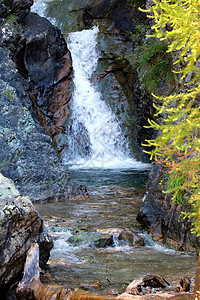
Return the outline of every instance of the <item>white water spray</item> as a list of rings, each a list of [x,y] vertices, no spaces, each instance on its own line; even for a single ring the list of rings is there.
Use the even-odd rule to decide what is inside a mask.
[[[129,151],[128,143],[124,137],[118,121],[116,117],[102,99],[101,95],[95,88],[91,81],[91,75],[96,69],[99,56],[96,46],[97,42],[98,28],[94,27],[93,29],[69,34],[68,42],[68,46],[71,52],[73,61],[74,77],[74,88],[73,100],[71,106],[72,113],[70,123],[67,129],[68,150],[65,154],[63,159],[65,163],[75,168],[79,167],[84,168],[96,167],[107,168],[128,168],[145,169],[150,167],[150,165],[139,162],[132,158]],[[31,9],[33,12],[37,12],[40,16],[46,17],[51,23],[56,24],[56,19],[47,17],[46,12],[46,7],[47,3],[53,0],[34,0],[34,4]]]
[[[127,141],[124,137],[117,118],[103,100],[100,93],[96,90],[91,80],[92,73],[96,70],[99,57],[99,53],[96,47],[98,31],[98,27],[94,27],[93,29],[69,34],[68,43],[69,50],[71,51],[74,73],[74,90],[73,99],[71,107],[72,113],[72,124],[67,132],[69,144],[68,150],[64,158],[67,163],[74,166],[89,167],[141,167],[142,164],[137,162],[131,158]]]
[[[51,0],[34,0],[34,4],[31,7],[31,12],[36,13],[42,17],[44,17],[49,20],[52,24],[56,26],[56,19],[54,18],[48,17],[46,13],[46,11],[47,3],[53,1]]]

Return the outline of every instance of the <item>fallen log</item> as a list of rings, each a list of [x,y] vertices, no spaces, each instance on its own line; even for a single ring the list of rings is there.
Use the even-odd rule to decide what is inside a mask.
[[[58,285],[49,285],[45,286],[40,280],[39,254],[39,247],[37,243],[31,244],[31,246],[27,254],[23,277],[16,290],[16,296],[18,300],[62,300],[113,300],[117,298],[115,297],[92,295],[91,293],[79,290],[75,291],[68,289]]]

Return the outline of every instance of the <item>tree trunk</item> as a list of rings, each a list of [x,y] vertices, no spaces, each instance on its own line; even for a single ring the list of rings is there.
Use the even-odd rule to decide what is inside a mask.
[[[117,299],[114,297],[93,295],[88,292],[82,291],[81,290],[75,291],[70,290],[57,285],[50,285],[44,286],[40,280],[39,254],[39,247],[37,243],[31,244],[31,246],[27,254],[27,256],[24,271],[24,275],[22,280],[19,284],[16,290],[16,295],[18,300],[50,300],[54,299],[59,300],[111,300]]]

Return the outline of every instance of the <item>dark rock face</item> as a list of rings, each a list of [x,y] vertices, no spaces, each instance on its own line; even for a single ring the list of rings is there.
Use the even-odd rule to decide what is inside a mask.
[[[134,32],[137,22],[140,24],[145,18],[145,14],[138,10],[137,6],[133,7],[130,6],[130,2],[127,0],[117,1],[119,0],[106,1],[108,0],[87,0],[84,9],[83,18],[86,26],[91,24],[94,19],[99,19],[106,18],[114,21],[115,27],[119,29],[128,37],[130,37],[130,32]],[[133,17],[134,19],[135,22],[133,22]]]
[[[1,293],[4,289],[4,288],[15,280],[22,276],[22,270],[23,272],[26,257],[26,253],[33,242],[38,242],[40,249],[40,265],[44,267],[49,257],[51,248],[53,247],[53,243],[51,239],[44,228],[42,220],[35,209],[29,198],[21,195],[15,187],[14,183],[9,179],[0,174],[0,251],[0,287]]]
[[[56,137],[60,132],[67,113],[66,107],[70,99],[68,91],[69,82],[66,82],[71,73],[71,59],[65,41],[60,32],[46,20],[35,14],[29,14],[20,25],[15,16],[19,15],[18,10],[22,12],[32,5],[32,0],[30,1],[9,1],[10,7],[5,0],[1,7],[3,12],[4,6],[9,8],[9,13],[12,12],[16,15],[4,20],[0,29],[0,133],[1,137],[0,142],[0,169],[3,174],[13,180],[20,192],[29,196],[32,201],[42,201],[63,200],[71,198],[79,194],[85,194],[85,189],[80,188],[70,180],[67,168],[62,165],[53,147],[51,139],[40,125],[42,124],[50,136]],[[35,106],[35,111],[33,108],[33,102]],[[39,123],[36,118],[40,119],[40,124]],[[31,93],[32,101],[29,96]]]
[[[162,192],[166,189],[164,184],[159,184],[163,178],[164,174],[161,166],[155,165],[152,170],[149,180],[147,188],[148,192],[145,200],[142,205],[140,212],[137,217],[137,219],[144,228],[150,231],[154,240],[162,242],[172,246],[179,250],[191,251],[195,251],[200,248],[200,239],[198,238],[190,232],[191,227],[191,223],[187,220],[182,221],[181,216],[181,211],[185,211],[187,207],[181,207],[172,202],[170,195]]]
[[[55,146],[60,153],[63,147],[59,145],[58,136],[65,133],[65,129],[63,126],[69,112],[69,108],[71,97],[71,85],[72,81],[71,74],[72,70],[71,61],[71,57],[64,38],[61,34],[60,30],[50,24],[50,22],[34,13],[29,13],[20,24],[14,20],[6,20],[4,24],[2,41],[5,46],[11,50],[12,58],[16,63],[19,71],[24,78],[28,78],[30,87],[29,92],[31,96],[37,116],[41,124],[52,138]]]
[[[29,13],[30,9],[30,8],[33,4],[33,0],[21,0],[23,1],[17,0],[2,0],[0,4],[0,19],[1,17],[5,17],[9,14],[15,14],[19,20],[23,18]]]
[[[40,122],[47,132],[53,139],[55,146],[58,146],[58,151],[63,150],[59,148],[57,139],[60,133],[65,133],[63,125],[69,112],[68,107],[70,105],[71,95],[70,86],[72,81],[71,74],[72,70],[71,61],[71,57],[64,38],[61,34],[60,30],[51,25],[46,19],[40,17],[36,14],[30,13],[23,21],[21,25],[26,42],[21,52],[18,56],[19,63],[22,56],[25,69],[21,72],[27,73],[31,83],[32,88],[31,93],[31,97],[38,115]]]
[[[46,134],[44,130],[35,119],[31,101],[28,95],[29,85],[27,82],[18,72],[15,65],[9,57],[9,51],[1,47],[0,50],[0,163],[1,171],[3,175],[12,179],[15,183],[20,192],[30,197],[31,201],[65,200],[84,193],[86,190],[79,187],[71,181],[66,167],[62,165],[52,145],[51,138]]]

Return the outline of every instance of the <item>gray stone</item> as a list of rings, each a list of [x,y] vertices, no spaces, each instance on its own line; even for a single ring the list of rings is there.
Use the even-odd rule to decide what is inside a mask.
[[[0,289],[11,283],[22,275],[22,270],[23,272],[26,257],[26,253],[33,242],[37,242],[40,247],[40,265],[44,265],[48,260],[53,243],[50,237],[44,228],[42,219],[41,218],[35,209],[29,198],[20,194],[20,193],[16,188],[12,180],[5,178],[0,172]]]
[[[0,170],[4,176],[12,179],[21,193],[29,196],[32,201],[42,201],[65,200],[85,193],[85,188],[80,187],[71,181],[68,170],[61,162],[56,152],[53,147],[51,139],[45,132],[35,117],[35,113],[32,107],[32,103],[27,92],[29,88],[27,81],[18,73],[15,63],[10,59],[8,50],[4,48],[0,47]]]
[[[154,240],[165,243],[170,246],[182,251],[196,252],[200,247],[200,238],[195,235],[191,233],[191,221],[185,219],[184,221],[181,217],[181,211],[187,211],[188,207],[185,205],[182,206],[178,205],[171,200],[171,195],[162,192],[166,189],[164,176],[165,174],[163,168],[159,165],[154,165],[151,172],[148,183],[147,188],[147,195],[144,202],[142,204],[140,211],[137,216],[137,219],[144,229],[146,229],[150,231]],[[162,184],[158,184],[162,181]]]

